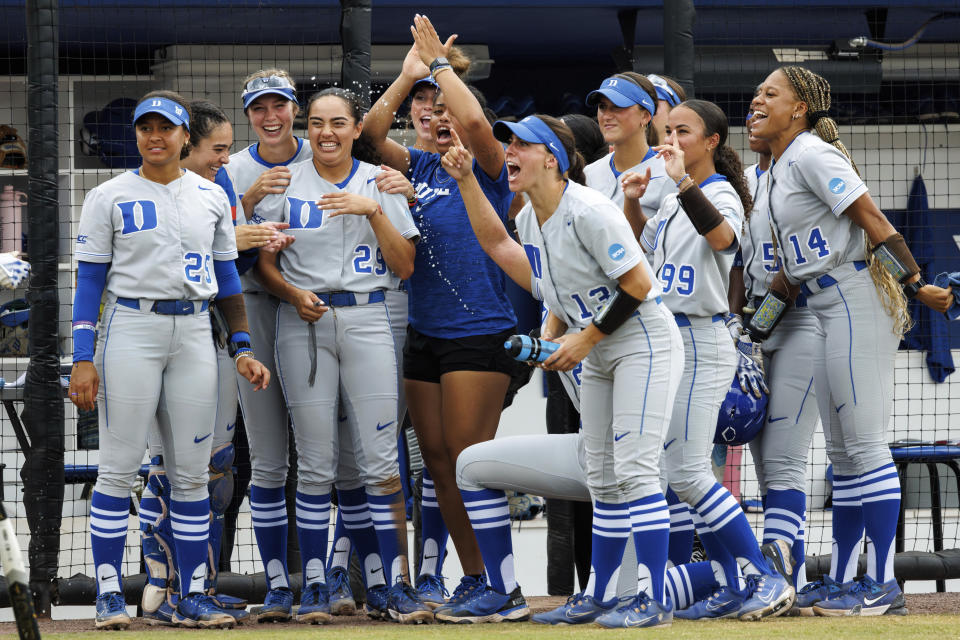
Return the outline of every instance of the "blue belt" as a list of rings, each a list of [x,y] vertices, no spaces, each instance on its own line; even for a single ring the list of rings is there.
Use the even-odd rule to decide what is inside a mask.
[[[691,326],[691,322],[689,317],[684,313],[680,312],[673,315],[678,326],[683,327]],[[711,316],[711,322],[720,322],[724,321],[724,315],[718,313]]]
[[[322,301],[325,306],[340,307],[355,306],[359,304],[368,304],[384,302],[385,295],[383,290],[377,290],[369,293],[337,292],[330,292],[316,293],[317,297]]]
[[[149,310],[160,315],[192,315],[197,312],[197,304],[201,313],[209,308],[209,300],[196,301],[186,300],[155,300]],[[141,310],[141,303],[140,299],[118,297],[116,303],[129,308],[137,310]]]
[[[838,281],[828,274],[812,279],[819,287],[818,291],[836,285]],[[807,281],[800,285],[801,292],[807,296],[812,295],[817,292],[812,291],[807,285]],[[857,271],[861,271],[867,267],[866,261],[854,261],[853,264],[856,270]]]
[[[794,303],[794,308],[807,308],[807,300],[805,294],[799,293]]]

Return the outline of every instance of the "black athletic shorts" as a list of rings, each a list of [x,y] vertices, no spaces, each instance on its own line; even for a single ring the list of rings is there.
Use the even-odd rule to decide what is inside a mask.
[[[427,336],[408,326],[403,354],[403,370],[404,378],[435,383],[439,383],[441,374],[456,371],[490,371],[513,375],[516,362],[505,352],[504,343],[516,330],[510,330],[496,334],[467,336],[458,338],[442,338]]]

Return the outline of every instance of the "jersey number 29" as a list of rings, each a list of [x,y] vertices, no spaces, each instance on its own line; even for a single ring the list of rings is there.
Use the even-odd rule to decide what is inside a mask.
[[[376,248],[375,254],[370,246],[362,244],[357,246],[354,252],[355,257],[353,263],[355,273],[360,274],[368,274],[372,273],[379,276],[386,274],[387,268],[380,247]]]

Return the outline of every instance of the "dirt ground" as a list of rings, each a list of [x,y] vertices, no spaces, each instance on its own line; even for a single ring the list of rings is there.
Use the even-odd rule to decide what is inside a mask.
[[[907,604],[911,615],[946,614],[954,614],[960,611],[960,593],[907,594]],[[92,620],[40,620],[41,633],[64,633],[88,631],[94,631]],[[528,602],[533,612],[546,611],[563,603],[566,599],[562,597],[530,597]],[[340,625],[379,625],[388,623],[372,620],[363,615],[337,618],[336,623]],[[131,631],[142,629],[161,629],[164,627],[150,627],[140,619],[136,619],[130,626]],[[16,634],[16,628],[13,623],[0,623],[0,634]],[[300,626],[295,623],[279,623],[271,626],[272,629],[279,629],[285,626]],[[255,627],[256,623],[248,621],[242,628]]]

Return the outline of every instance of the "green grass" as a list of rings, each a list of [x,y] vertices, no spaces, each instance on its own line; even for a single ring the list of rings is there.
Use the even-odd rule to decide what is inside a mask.
[[[447,640],[468,638],[495,638],[524,640],[559,639],[591,640],[598,638],[635,637],[639,634],[659,640],[715,640],[728,638],[738,640],[781,638],[792,640],[878,640],[887,638],[900,640],[923,639],[941,640],[956,636],[960,623],[960,615],[924,615],[920,616],[838,619],[816,618],[777,619],[752,623],[733,621],[677,621],[669,628],[646,630],[605,630],[595,626],[575,627],[546,627],[530,624],[511,624],[466,626],[432,625],[415,627],[381,624],[350,626],[339,624],[317,627],[245,625],[232,631],[196,631],[167,629],[130,632],[112,632],[101,636],[108,640],[171,640],[171,634],[187,634],[191,640],[224,639],[236,636],[248,636],[268,640],[303,640],[328,637],[332,640],[348,633],[351,639],[364,640],[408,639],[415,640]],[[79,633],[44,633],[44,639],[90,639],[92,631]]]

